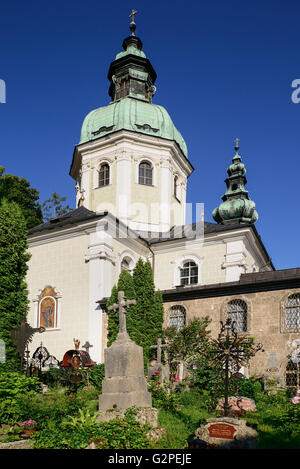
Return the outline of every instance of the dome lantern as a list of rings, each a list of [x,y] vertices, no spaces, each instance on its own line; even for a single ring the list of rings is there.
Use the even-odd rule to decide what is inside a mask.
[[[131,35],[124,39],[122,46],[124,50],[116,55],[115,60],[111,63],[108,74],[110,85],[108,93],[113,102],[126,97],[131,97],[151,103],[156,89],[154,85],[157,75],[150,62],[142,50],[143,44],[141,40],[135,34],[136,25],[134,21],[134,15],[138,12],[133,9],[131,14],[132,20],[130,24]]]

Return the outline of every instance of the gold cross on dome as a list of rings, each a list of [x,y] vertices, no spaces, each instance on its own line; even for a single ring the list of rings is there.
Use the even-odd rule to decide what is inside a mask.
[[[134,22],[134,16],[139,12],[137,11],[132,9],[132,11],[130,15],[129,14],[129,19],[131,16],[132,19],[133,24]]]

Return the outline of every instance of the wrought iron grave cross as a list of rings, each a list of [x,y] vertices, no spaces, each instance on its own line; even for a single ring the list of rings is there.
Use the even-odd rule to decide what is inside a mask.
[[[121,333],[127,332],[126,325],[126,310],[125,308],[136,304],[136,300],[125,300],[124,295],[124,291],[119,291],[118,294],[118,304],[111,305],[108,309],[110,311],[119,311],[119,322],[120,326],[119,331]]]
[[[11,337],[14,343],[15,344],[21,360],[20,370],[23,371],[23,364],[25,351],[27,344],[31,342],[33,335],[37,332],[41,333],[45,331],[45,328],[43,327],[32,328],[26,321],[25,318],[23,318],[19,327],[16,328],[11,331]]]

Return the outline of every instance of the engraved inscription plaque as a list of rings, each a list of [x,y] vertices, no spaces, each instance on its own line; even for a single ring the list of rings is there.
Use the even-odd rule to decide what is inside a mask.
[[[209,430],[209,436],[214,438],[229,439],[233,440],[234,439],[234,435],[236,431],[235,427],[231,425],[223,423],[218,423],[220,424],[214,424],[210,425]]]

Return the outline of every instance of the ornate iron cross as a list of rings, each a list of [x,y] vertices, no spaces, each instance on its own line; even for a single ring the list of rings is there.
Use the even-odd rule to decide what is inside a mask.
[[[23,369],[23,365],[25,350],[28,343],[32,341],[33,335],[37,332],[41,333],[45,331],[44,327],[33,328],[26,322],[25,318],[23,318],[19,327],[16,328],[11,331],[11,337],[16,346],[18,352],[21,359],[21,372]]]
[[[127,332],[126,325],[126,309],[124,308],[134,305],[136,305],[136,300],[125,300],[124,297],[124,291],[119,291],[118,294],[118,304],[111,305],[108,309],[110,311],[119,311],[119,322],[120,326],[119,331],[121,333]]]

